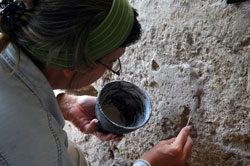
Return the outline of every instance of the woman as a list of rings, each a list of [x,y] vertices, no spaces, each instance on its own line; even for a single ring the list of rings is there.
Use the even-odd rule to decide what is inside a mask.
[[[63,130],[64,119],[69,120],[85,133],[93,134],[104,141],[112,140],[119,141],[121,137],[111,134],[104,134],[97,131],[94,109],[96,98],[87,96],[77,96],[61,94],[54,98],[53,89],[76,89],[90,84],[100,78],[106,70],[110,70],[117,74],[121,73],[113,68],[114,61],[120,63],[119,58],[124,52],[126,47],[138,40],[140,36],[140,25],[136,19],[137,13],[129,4],[127,0],[70,0],[25,0],[21,1],[3,0],[1,4],[1,28],[0,49],[1,53],[0,60],[2,67],[0,71],[0,88],[1,92],[0,99],[0,124],[0,130],[2,134],[0,138],[0,151],[1,165],[37,165],[47,166],[54,165],[74,165],[67,150],[68,142],[66,134]],[[192,147],[192,139],[188,136],[190,128],[185,127],[176,138],[162,141],[145,154],[141,160],[136,161],[134,165],[150,165],[155,166],[170,165],[183,165],[190,155]]]

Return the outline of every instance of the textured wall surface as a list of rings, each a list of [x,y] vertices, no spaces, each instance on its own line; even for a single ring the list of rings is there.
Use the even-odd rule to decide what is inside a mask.
[[[114,79],[132,81],[146,91],[152,103],[152,116],[148,123],[142,128],[125,136],[120,143],[102,142],[93,136],[82,134],[68,122],[65,128],[69,134],[69,138],[76,142],[82,149],[93,166],[122,166],[131,165],[132,161],[138,158],[160,140],[176,136],[180,130],[186,123],[193,101],[193,95],[197,89],[202,89],[201,104],[191,121],[192,129],[191,133],[194,143],[193,153],[188,165],[193,166],[250,166],[250,1],[233,5],[227,5],[225,0],[130,0],[134,7],[138,9],[140,21],[143,29],[143,33],[141,41],[127,49],[125,55],[121,58],[123,66],[122,76],[118,77],[108,73],[94,85],[98,88],[107,81]]]

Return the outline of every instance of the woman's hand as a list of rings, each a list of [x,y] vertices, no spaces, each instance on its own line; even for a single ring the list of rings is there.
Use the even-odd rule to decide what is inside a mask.
[[[96,125],[98,121],[96,118],[95,111],[96,97],[88,96],[78,96],[66,94],[61,94],[57,96],[57,100],[65,120],[71,121],[78,129],[87,134],[93,134],[103,141],[107,141],[111,140],[119,142],[122,138],[123,137],[112,134],[105,134],[98,131]]]
[[[191,152],[193,144],[192,140],[189,136],[190,127],[184,127],[180,132],[176,138],[168,139],[170,140],[165,140],[161,141],[145,154],[142,159],[146,160],[147,161],[153,166],[184,166],[186,162],[191,155]]]

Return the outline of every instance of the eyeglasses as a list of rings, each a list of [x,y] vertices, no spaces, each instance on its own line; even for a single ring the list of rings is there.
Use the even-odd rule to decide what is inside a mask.
[[[104,66],[104,67],[113,73],[119,76],[120,76],[121,68],[121,63],[119,58],[117,59],[113,62],[113,64],[112,68],[109,67],[105,64],[100,61],[101,60],[97,61],[97,62]]]

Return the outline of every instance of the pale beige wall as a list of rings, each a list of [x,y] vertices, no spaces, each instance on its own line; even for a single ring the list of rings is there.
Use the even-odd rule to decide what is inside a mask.
[[[122,58],[123,69],[122,76],[118,77],[107,74],[105,79],[99,81],[95,86],[100,87],[106,80],[119,79],[132,81],[146,91],[152,102],[152,116],[149,122],[145,127],[125,136],[119,144],[109,142],[103,143],[92,136],[82,134],[69,124],[65,125],[71,139],[77,142],[86,153],[88,160],[95,166],[121,165],[127,165],[139,157],[154,144],[163,139],[175,136],[185,124],[193,101],[192,96],[198,87],[202,88],[201,105],[191,121],[193,127],[191,135],[194,141],[193,154],[189,166],[250,166],[250,25],[250,2],[233,5],[227,5],[224,0],[131,0],[133,5],[140,14],[139,19],[142,24],[143,30],[142,40],[135,45],[127,49],[127,53]]]

